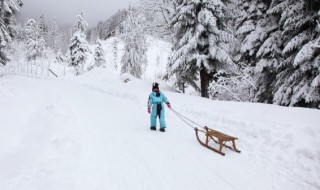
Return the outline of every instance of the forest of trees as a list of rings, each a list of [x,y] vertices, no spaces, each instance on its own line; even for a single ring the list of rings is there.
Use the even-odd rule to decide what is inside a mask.
[[[271,103],[287,106],[298,106],[319,108],[320,98],[320,88],[319,84],[320,70],[320,49],[315,46],[319,43],[319,12],[320,5],[317,1],[291,0],[273,0],[269,1],[259,0],[224,1],[216,0],[212,1],[200,0],[176,0],[168,3],[166,7],[170,7],[174,10],[168,22],[173,34],[173,52],[168,67],[168,79],[173,75],[177,78],[177,86],[184,88],[186,83],[192,86],[197,86],[203,97],[225,100],[225,99]]]
[[[145,38],[149,35],[172,44],[172,50],[167,67],[167,73],[163,79],[173,81],[176,88],[184,92],[186,88],[192,88],[203,97],[220,100],[259,102],[287,106],[297,106],[315,108],[320,108],[320,3],[316,0],[160,0],[140,0],[138,4],[117,12],[105,21],[99,22],[96,27],[88,29],[84,13],[79,14],[75,28],[71,25],[62,25],[58,26],[55,20],[48,21],[43,13],[39,18],[26,20],[24,24],[16,24],[14,17],[23,1],[0,0],[0,61],[4,66],[9,60],[6,52],[10,45],[25,50],[26,61],[32,61],[45,56],[49,53],[56,55],[58,61],[68,61],[69,65],[76,69],[76,74],[82,74],[81,67],[85,62],[86,54],[90,51],[87,45],[96,43],[96,48],[94,53],[96,62],[94,66],[100,67],[105,65],[100,40],[104,40],[113,35],[117,35],[125,44],[123,57],[121,59],[121,73],[130,73],[136,77],[141,78],[147,64],[146,53],[148,48]],[[116,45],[114,55],[118,56]]]

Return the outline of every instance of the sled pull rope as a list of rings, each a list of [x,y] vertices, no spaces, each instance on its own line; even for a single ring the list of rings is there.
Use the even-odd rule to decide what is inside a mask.
[[[206,129],[200,125],[199,124],[195,122],[183,115],[172,108],[169,109],[175,114],[184,122],[189,126],[195,130],[201,131],[202,132],[206,132],[203,130],[198,130],[196,126],[195,128],[194,125],[195,125],[203,129]],[[191,124],[189,123],[193,123],[193,125]]]

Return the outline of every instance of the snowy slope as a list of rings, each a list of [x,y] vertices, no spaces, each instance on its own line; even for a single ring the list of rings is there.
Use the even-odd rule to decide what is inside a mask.
[[[146,112],[147,98],[151,89],[150,83],[142,80],[135,80],[123,84],[120,77],[106,70],[96,69],[78,78],[37,79],[32,77],[5,75],[0,80],[0,190],[90,190],[121,189],[185,189],[191,190],[198,189],[207,190],[211,189],[240,190],[281,190],[285,189],[300,190],[315,190],[320,188],[320,138],[320,114],[319,110],[280,107],[270,105],[211,101],[207,99],[164,91],[174,108],[198,122],[239,138],[237,144],[242,153],[238,154],[226,149],[226,157],[219,155],[201,146],[196,140],[193,130],[180,121],[174,114],[167,109],[166,114],[168,127],[166,133],[149,130],[149,116]]]

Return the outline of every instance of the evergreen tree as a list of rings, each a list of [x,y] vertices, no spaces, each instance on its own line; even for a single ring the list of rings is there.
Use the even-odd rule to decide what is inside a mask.
[[[208,0],[174,0],[174,4],[176,8],[176,12],[171,20],[170,24],[174,31],[174,36],[175,40],[172,54],[167,68],[168,72],[167,78],[175,75],[178,83],[182,84],[187,83],[195,87],[195,81],[200,75],[201,93],[201,97],[209,97],[208,89],[210,81],[214,80],[212,76],[220,70],[229,67],[226,65],[232,65],[234,64],[226,48],[225,44],[234,41],[234,37],[229,32],[226,22],[230,12],[225,4],[220,0],[206,1]]]
[[[108,36],[114,31],[118,31],[119,33],[123,33],[122,25],[121,25],[123,21],[127,18],[128,12],[128,10],[118,10],[117,12],[105,21],[103,22],[99,22],[96,28],[96,30],[100,39],[105,39],[111,36]]]
[[[26,22],[22,23],[18,23],[16,26],[16,35],[15,40],[19,41],[20,42],[24,42],[25,40],[25,31],[24,27]]]
[[[237,34],[241,42],[239,53],[237,60],[244,65],[254,66],[256,69],[256,91],[255,100],[259,102],[272,103],[288,106],[302,106],[315,107],[319,106],[320,95],[319,86],[317,82],[319,73],[319,67],[317,63],[319,59],[319,52],[312,44],[316,43],[317,39],[315,18],[320,7],[315,1],[291,0],[263,0],[253,1],[241,0],[238,6],[241,10],[240,15],[236,22],[237,30]]]
[[[65,56],[60,52],[62,51],[58,51],[56,55],[56,61],[59,63],[63,63],[67,62],[67,60],[66,56]]]
[[[281,35],[283,40],[282,51],[283,61],[277,65],[273,65],[273,68],[276,72],[276,82],[273,91],[274,95],[273,102],[280,105],[291,106],[316,107],[320,107],[320,86],[317,81],[320,73],[320,66],[319,62],[320,58],[320,53],[319,49],[312,46],[317,40],[318,35],[316,32],[317,23],[315,22],[320,6],[319,2],[314,1],[294,0],[288,0],[276,1],[274,0],[268,14],[280,15],[279,23],[281,28]]]
[[[84,12],[82,11],[81,10],[80,15],[77,15],[77,20],[74,26],[74,30],[76,31],[80,31],[78,32],[85,34],[87,33],[88,24],[86,20],[85,22],[84,16]]]
[[[68,52],[70,43],[70,40],[73,34],[72,32],[73,28],[73,26],[71,25],[63,25],[60,27],[59,28],[57,36],[57,44],[58,48],[61,52],[66,54]]]
[[[314,46],[318,48],[320,48],[320,11],[319,9],[318,15],[317,24],[316,31],[318,34],[318,38]]]
[[[145,35],[143,31],[143,25],[145,18],[140,14],[130,11],[128,17],[123,24],[124,35],[123,33],[122,37],[125,44],[124,50],[124,54],[121,61],[122,66],[121,73],[129,73],[138,78],[141,78],[144,71],[144,67],[146,67],[147,63],[147,56],[146,58],[147,47]]]
[[[7,46],[12,40],[15,37],[16,33],[14,25],[15,23],[15,15],[19,10],[17,5],[21,6],[23,5],[22,0],[16,0],[16,4],[13,0],[0,0],[0,64],[1,64],[5,65],[8,60],[7,56],[5,54],[5,49]]]
[[[49,40],[48,31],[49,33],[49,26],[47,22],[46,18],[44,14],[42,14],[39,19],[38,24],[39,32],[39,36],[41,36],[45,41],[46,43],[46,45]]]
[[[269,15],[267,15],[267,11],[270,5],[270,2],[263,0],[240,0],[238,4],[239,13],[239,17],[237,17],[235,22],[236,28],[236,34],[240,42],[239,51],[237,58],[241,65],[256,66],[256,59],[257,53],[264,42],[277,27],[277,19]]]
[[[237,31],[236,34],[240,42],[238,54],[235,59],[242,67],[247,68],[248,66],[256,68],[254,76],[255,76],[255,101],[262,102],[271,103],[273,99],[273,86],[275,85],[276,73],[272,66],[276,65],[282,61],[281,50],[282,39],[280,29],[278,22],[279,16],[277,15],[270,15],[266,13],[271,5],[271,2],[267,0],[240,0],[238,4],[239,16],[236,20],[235,23]]]
[[[58,31],[59,29],[57,24],[55,20],[56,19],[54,19],[49,29],[48,36],[49,36],[48,39],[48,46],[53,50],[55,51],[53,52],[57,52],[58,51],[58,47],[56,46],[58,46],[57,41]]]
[[[106,63],[104,50],[103,50],[102,46],[102,42],[101,40],[97,40],[95,51],[94,57],[95,59],[95,65],[98,67],[106,67]]]
[[[318,37],[316,41],[313,46],[317,48],[320,48],[320,11],[319,9],[317,23],[316,30],[317,34],[318,32]]]
[[[45,41],[41,35],[37,24],[35,20],[33,19],[31,19],[27,21],[25,28],[25,32],[26,38],[25,37],[26,53],[26,57],[27,61],[34,61],[38,58],[43,56],[45,53]]]
[[[118,68],[117,69],[118,57],[118,48],[119,40],[116,38],[115,38],[112,44],[113,44],[113,55],[114,61],[113,59],[114,63],[114,67],[116,71]]]
[[[90,52],[89,45],[87,41],[86,40],[86,30],[88,26],[88,24],[84,19],[84,14],[82,10],[80,14],[80,15],[77,16],[77,21],[74,27],[75,31],[72,38],[71,39],[71,43],[69,47],[70,65],[71,66],[75,68],[76,75],[78,75],[82,73],[84,69],[83,68],[87,58],[87,53]]]

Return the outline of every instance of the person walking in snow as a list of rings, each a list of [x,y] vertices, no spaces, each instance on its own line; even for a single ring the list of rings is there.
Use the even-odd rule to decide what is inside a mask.
[[[151,125],[151,130],[156,130],[157,121],[157,117],[159,117],[160,123],[160,130],[161,132],[165,132],[166,124],[165,120],[164,103],[167,104],[167,105],[170,110],[171,106],[170,103],[162,92],[160,92],[158,83],[153,83],[152,88],[152,92],[149,96],[148,103],[148,111],[149,115],[151,113],[150,117]]]

